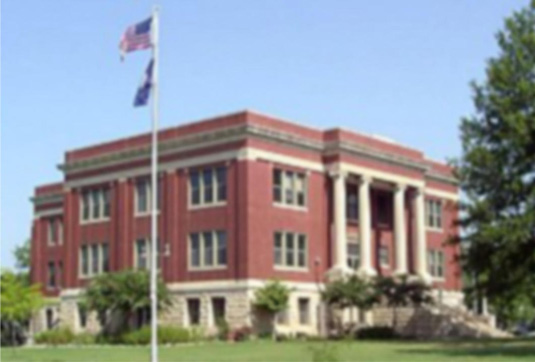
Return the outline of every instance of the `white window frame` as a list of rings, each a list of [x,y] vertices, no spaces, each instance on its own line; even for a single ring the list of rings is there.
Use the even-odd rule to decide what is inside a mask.
[[[50,260],[47,264],[46,286],[47,290],[53,290],[58,288],[57,277],[57,267],[55,262]],[[53,279],[54,285],[50,285],[51,277],[51,270],[53,270]],[[52,268],[49,267],[53,266],[52,267]]]
[[[110,211],[111,213],[111,189],[106,189],[101,187],[99,188],[89,188],[82,191],[80,195],[80,225],[102,222],[110,221],[110,215],[104,217],[105,205],[105,197],[104,199],[105,190],[107,190],[109,194]],[[93,194],[95,191],[98,193],[99,205],[99,217],[97,218],[93,217],[93,207],[94,203]],[[87,207],[89,208],[88,219],[84,219],[83,215],[85,206],[88,201]],[[88,199],[85,200],[84,195],[88,195]]]
[[[352,235],[348,237],[346,245],[347,251],[347,261],[348,267],[353,269],[354,270],[358,270],[360,267],[360,247],[359,242],[358,235]],[[356,256],[352,255],[349,254],[349,245],[355,246],[356,250],[357,251]],[[356,267],[349,265],[350,263],[350,258],[354,264],[356,260]]]
[[[301,211],[308,211],[308,184],[309,172],[305,171],[301,171],[291,170],[279,167],[273,167],[271,175],[272,188],[271,189],[271,197],[273,205],[277,207]],[[298,196],[297,181],[301,176],[303,185],[304,205],[299,205],[297,204]],[[276,186],[274,182],[274,177],[275,171],[279,171],[281,174],[281,182],[280,186]],[[281,198],[280,202],[275,200],[274,191],[276,187],[280,188]],[[288,188],[291,192],[293,202],[289,203],[286,199],[286,191]],[[287,178],[288,174],[291,174],[290,179]]]
[[[208,230],[206,231],[201,231],[193,232],[188,235],[188,270],[192,271],[219,270],[227,268],[228,262],[228,233],[224,230]],[[204,234],[206,233],[211,233],[212,237],[212,255],[213,265],[205,265],[205,241]],[[199,265],[195,267],[192,263],[192,234],[197,234],[199,243]],[[219,234],[220,232],[225,234],[225,239],[226,243],[225,247],[226,253],[226,260],[225,264],[220,264],[218,256],[220,243]]]
[[[227,204],[228,196],[228,169],[227,165],[199,168],[193,170],[188,173],[188,209],[194,210],[199,209],[224,206]],[[206,202],[204,196],[204,179],[203,175],[206,170],[211,170],[212,174],[212,202]],[[219,200],[218,193],[220,186],[217,177],[217,171],[220,167],[225,169],[225,185],[226,191],[224,200]],[[192,197],[193,190],[191,176],[193,172],[198,173],[199,179],[199,204],[193,204]]]
[[[108,245],[108,259],[110,262],[110,247],[108,242],[103,242],[101,243],[85,243],[80,246],[79,251],[79,269],[78,271],[79,275],[79,279],[88,279],[100,274],[104,273],[104,266],[103,251],[104,245]],[[93,270],[93,254],[92,249],[93,245],[97,245],[98,255],[98,271],[95,273]],[[87,250],[88,269],[86,274],[84,274],[83,269],[83,263],[82,250],[86,246]]]
[[[47,244],[50,246],[55,245],[57,240],[56,241],[57,234],[56,223],[56,219],[54,218],[49,218],[47,221]],[[56,234],[56,236],[53,235]]]
[[[152,207],[152,184],[151,180],[146,178],[141,178],[143,179],[139,179],[135,182],[134,189],[134,217],[142,217],[151,215]],[[138,194],[138,187],[139,183],[144,183],[146,189],[147,197],[147,209],[144,211],[139,211],[138,208],[139,197]],[[159,187],[157,191],[157,198],[160,198],[160,202],[157,202],[157,214],[160,214],[161,204],[160,206],[161,200],[161,187]]]
[[[133,260],[134,269],[139,270],[150,270],[151,266],[152,258],[152,248],[151,243],[149,238],[136,238],[134,241],[134,262]],[[146,257],[146,267],[142,269],[139,265],[138,260],[139,259],[138,250],[137,246],[140,241],[145,243]],[[160,266],[158,266],[159,270]]]
[[[391,256],[390,249],[389,245],[384,244],[380,244],[378,252],[379,252],[379,263],[380,267],[385,268],[390,268],[391,264]],[[387,261],[386,264],[383,259],[383,251],[386,251],[386,255]]]
[[[428,271],[431,276],[434,280],[441,281],[445,281],[446,271],[446,257],[445,253],[443,249],[428,249]],[[438,275],[438,270],[440,266],[442,269],[442,275]],[[441,256],[442,260],[439,260]]]
[[[432,231],[443,232],[443,207],[442,200],[434,199],[426,199],[425,206],[425,224],[427,229]]]
[[[298,297],[297,300],[298,324],[301,326],[307,326],[311,325],[312,320],[311,315],[311,299],[308,297]],[[306,301],[307,308],[306,313],[306,322],[302,323],[304,322],[301,320],[302,315],[301,306],[301,302],[302,300]]]
[[[282,230],[278,230],[273,233],[272,241],[273,261],[274,269],[284,271],[308,271],[309,257],[309,243],[308,236],[304,233],[300,233],[289,231]],[[275,234],[281,234],[281,249],[282,255],[281,260],[281,264],[276,264],[274,258],[275,238],[276,240]],[[293,250],[293,254],[294,264],[289,265],[287,259],[287,235],[293,235],[294,246]],[[299,266],[299,241],[301,237],[304,237],[305,243],[305,266]]]

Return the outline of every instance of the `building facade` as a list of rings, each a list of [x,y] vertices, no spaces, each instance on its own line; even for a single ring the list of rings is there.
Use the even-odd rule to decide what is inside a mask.
[[[292,288],[289,309],[280,316],[277,328],[282,331],[316,334],[320,327],[320,291],[326,279],[357,272],[364,275],[412,274],[420,276],[433,285],[446,304],[462,303],[460,269],[456,261],[457,247],[443,245],[447,238],[459,233],[453,222],[457,214],[458,189],[449,166],[426,159],[421,152],[378,137],[364,135],[340,129],[320,131],[252,111],[243,111],[160,131],[158,187],[159,209],[158,224],[160,273],[172,293],[173,305],[160,316],[162,323],[184,326],[198,325],[213,329],[217,318],[224,317],[234,327],[260,323],[251,307],[254,291],[270,279],[279,278]],[[37,187],[33,197],[34,211],[31,254],[31,280],[42,285],[43,291],[52,302],[39,316],[38,329],[67,324],[76,331],[99,329],[94,316],[88,315],[78,305],[80,294],[94,275],[120,270],[149,268],[150,255],[150,134],[146,134],[66,152],[60,168],[65,176],[62,182]]]

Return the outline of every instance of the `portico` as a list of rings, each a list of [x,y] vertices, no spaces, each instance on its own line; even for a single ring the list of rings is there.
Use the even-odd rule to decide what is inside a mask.
[[[423,181],[415,180],[385,173],[369,172],[361,168],[343,163],[338,163],[331,170],[334,215],[333,226],[334,235],[332,267],[330,271],[331,276],[347,275],[355,272],[360,275],[370,277],[378,274],[373,258],[371,189],[377,187],[384,188],[386,184],[393,195],[393,228],[395,256],[393,275],[409,274],[408,255],[409,250],[408,243],[412,240],[414,255],[414,273],[427,282],[431,280],[427,270],[427,255],[425,222],[424,185]],[[348,266],[347,204],[347,187],[349,180],[355,180],[358,188],[358,219],[359,263],[356,271]],[[411,236],[407,227],[407,216],[405,208],[405,199],[410,196],[410,205],[412,218]]]

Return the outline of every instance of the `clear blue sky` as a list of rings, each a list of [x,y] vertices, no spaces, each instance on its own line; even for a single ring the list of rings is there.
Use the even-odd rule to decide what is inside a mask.
[[[482,79],[486,59],[498,52],[494,35],[512,11],[526,5],[529,0],[459,1],[444,0],[378,1],[195,0],[182,1],[161,0],[161,124],[167,126],[246,108],[250,108],[320,128],[337,126],[386,136],[424,151],[429,157],[442,160],[459,154],[458,126],[460,117],[473,112],[469,80]],[[118,40],[125,27],[148,16],[153,2],[148,0],[43,1],[4,0],[2,4],[1,95],[1,262],[3,266],[13,266],[12,249],[30,235],[32,208],[29,199],[36,185],[60,180],[62,176],[56,167],[66,150],[150,130],[148,109],[133,109],[130,104],[150,54],[146,51],[128,56],[124,64],[119,63]]]

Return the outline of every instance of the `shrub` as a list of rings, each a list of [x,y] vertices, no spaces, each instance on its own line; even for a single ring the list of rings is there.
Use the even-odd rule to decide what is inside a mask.
[[[354,336],[358,339],[376,339],[380,340],[385,339],[394,339],[399,337],[392,327],[386,326],[378,326],[374,327],[369,327],[358,329]]]
[[[40,333],[35,336],[35,343],[40,344],[48,344],[53,345],[68,344],[73,342],[74,338],[74,333],[68,328],[61,328],[57,329],[46,331]]]
[[[167,326],[159,327],[159,333],[158,335],[159,339],[159,343],[164,344],[168,344],[183,343],[193,341],[194,337],[192,333],[186,329],[182,328]]]
[[[169,326],[162,326],[158,328],[158,342],[161,344],[172,344],[189,342],[196,340],[197,334],[193,331],[188,331],[187,329]],[[149,344],[151,339],[151,330],[148,325],[137,330],[130,331],[123,334],[120,339],[122,343],[132,345],[142,345]]]
[[[251,336],[252,332],[251,328],[247,326],[243,326],[232,330],[230,333],[230,338],[231,340],[236,342],[249,340]]]
[[[227,340],[229,336],[229,331],[230,331],[228,323],[224,318],[219,318],[216,320],[216,324],[218,331],[218,338],[221,340]]]
[[[73,343],[76,344],[85,345],[92,344],[96,343],[96,336],[88,332],[81,332],[83,333],[76,334],[74,337]]]

